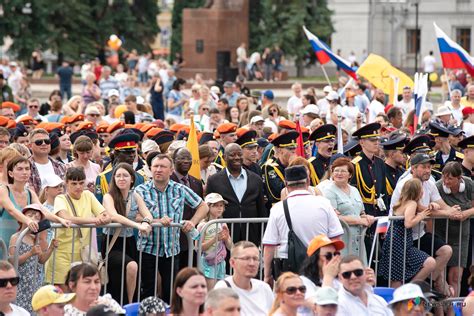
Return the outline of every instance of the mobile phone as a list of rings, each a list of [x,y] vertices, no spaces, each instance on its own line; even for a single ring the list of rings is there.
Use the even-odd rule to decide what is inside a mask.
[[[51,223],[50,221],[45,219],[46,220],[43,220],[38,223],[38,227],[39,227],[37,232],[34,232],[34,234],[38,234],[39,233],[50,228],[51,228]]]

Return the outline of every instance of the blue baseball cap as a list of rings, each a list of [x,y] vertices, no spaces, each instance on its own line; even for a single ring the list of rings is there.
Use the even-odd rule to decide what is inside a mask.
[[[264,95],[267,99],[272,100],[274,99],[274,95],[272,91],[271,90],[267,90],[263,93],[263,97]]]

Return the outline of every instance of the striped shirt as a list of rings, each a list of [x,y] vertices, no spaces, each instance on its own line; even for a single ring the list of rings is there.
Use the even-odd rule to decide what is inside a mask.
[[[168,184],[163,192],[156,188],[153,180],[150,180],[136,187],[135,191],[142,197],[147,207],[155,220],[167,216],[171,219],[173,223],[181,223],[185,204],[195,209],[201,204],[202,200],[198,195],[189,188],[170,179]],[[155,227],[147,237],[142,237],[138,239],[137,244],[138,249],[146,253],[154,255],[170,257],[179,254],[180,250],[180,228],[175,228]]]

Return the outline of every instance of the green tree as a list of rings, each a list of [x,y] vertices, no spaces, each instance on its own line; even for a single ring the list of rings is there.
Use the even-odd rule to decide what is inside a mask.
[[[159,12],[158,1],[154,0],[96,0],[69,1],[47,0],[39,0],[31,1],[30,10],[25,11],[25,1],[17,0],[10,0],[3,5],[4,17],[0,21],[0,33],[13,38],[12,52],[25,61],[35,49],[45,50],[49,49],[63,56],[78,60],[82,55],[95,56],[105,47],[110,34],[117,34],[122,40],[124,49],[130,49],[135,48],[141,51],[149,50],[150,46],[159,30],[156,19]]]
[[[203,6],[205,1],[203,0],[175,0],[173,5],[172,18],[172,30],[171,41],[170,58],[173,58],[176,52],[182,52],[182,21],[183,9],[188,8],[198,8]]]
[[[303,76],[303,60],[308,53],[312,53],[311,47],[306,38],[302,29],[303,25],[323,40],[327,42],[334,30],[331,20],[332,11],[327,8],[327,0],[294,0],[290,1],[282,0],[262,0],[262,18],[259,24],[259,50],[261,51],[266,47],[270,47],[276,44],[279,45],[287,57],[294,57],[298,71],[298,76]]]

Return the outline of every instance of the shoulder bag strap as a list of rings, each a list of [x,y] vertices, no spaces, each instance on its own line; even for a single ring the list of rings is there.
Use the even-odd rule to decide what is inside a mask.
[[[225,279],[222,280],[226,283],[226,284],[228,288],[232,288],[232,287],[230,283],[230,282]]]
[[[65,194],[65,197],[69,205],[70,206],[74,216],[77,217],[78,217],[75,207],[69,195],[67,194]],[[78,229],[80,239],[82,239],[82,233],[80,227],[79,230]]]
[[[114,233],[111,241],[109,245],[108,249],[106,253],[106,257],[109,254],[119,236],[121,232],[122,228],[120,227],[121,228],[117,228]],[[134,191],[132,190],[129,197],[126,208],[126,211],[130,211],[131,207],[131,201],[133,197],[134,199]]]
[[[291,218],[289,212],[288,203],[286,198],[284,201],[283,199],[283,203],[285,218],[290,231],[293,231],[292,226]]]

